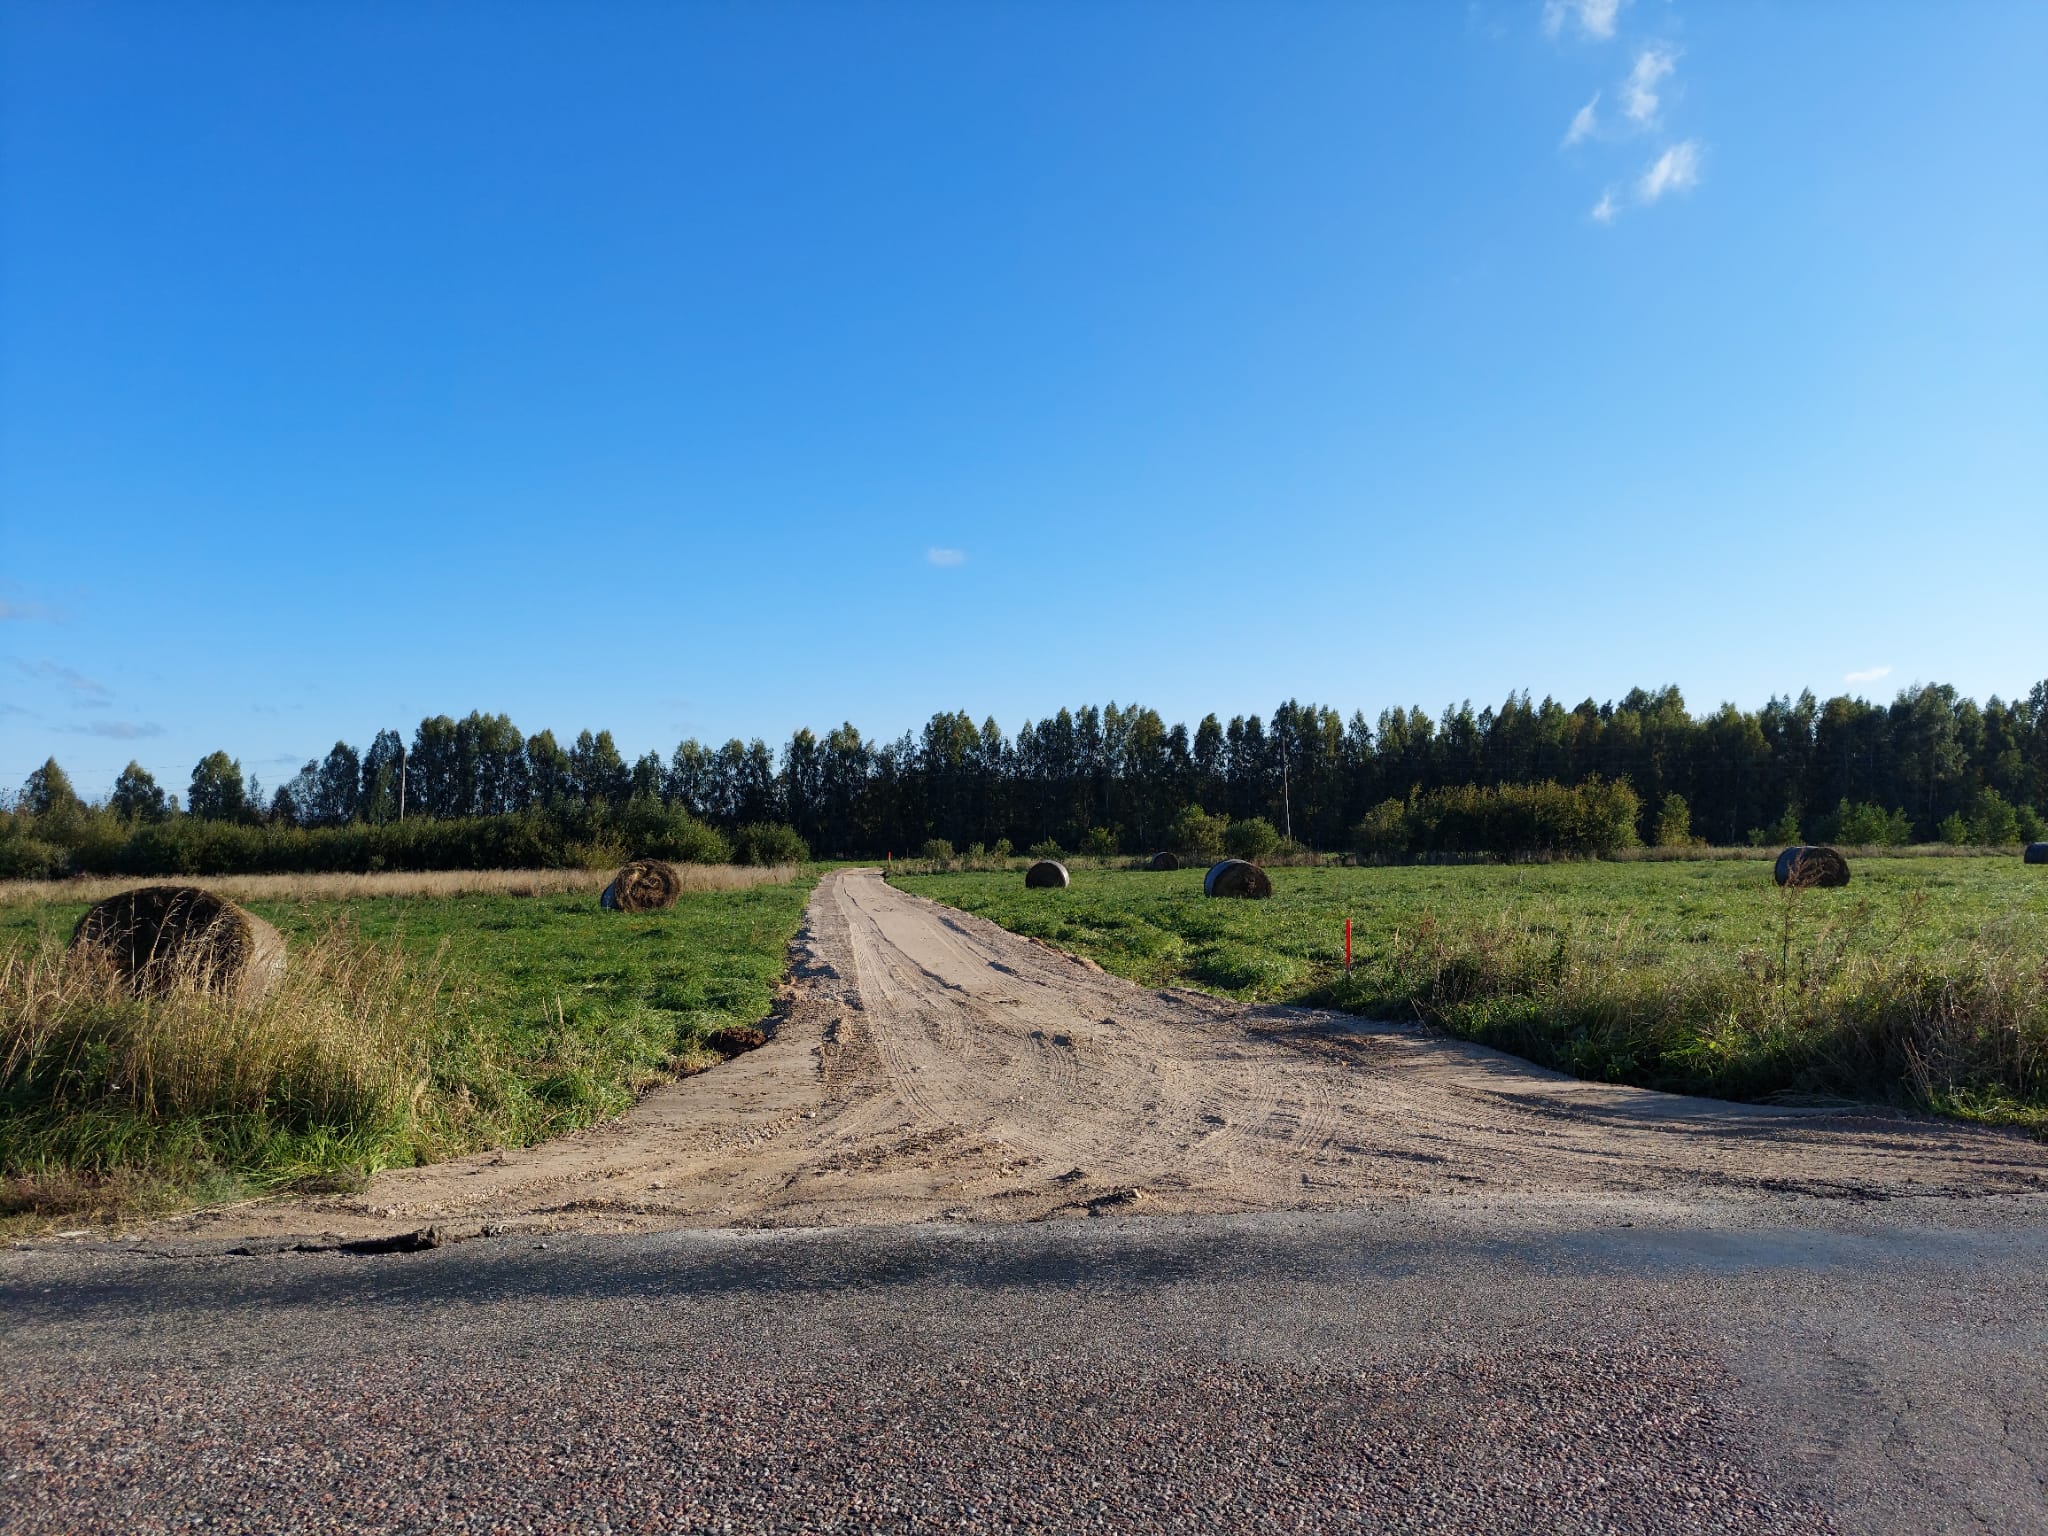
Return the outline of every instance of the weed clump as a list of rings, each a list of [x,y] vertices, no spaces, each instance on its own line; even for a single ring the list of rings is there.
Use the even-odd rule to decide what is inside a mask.
[[[188,1182],[214,1169],[260,1168],[259,1182],[283,1182],[342,1166],[365,1168],[426,1159],[458,1134],[466,1106],[434,1091],[433,1048],[439,1035],[444,976],[439,964],[414,965],[396,943],[368,943],[343,921],[293,949],[293,962],[267,996],[219,992],[196,977],[142,995],[102,948],[63,949],[51,938],[0,955],[0,1176],[8,1179],[8,1202],[36,1209],[118,1180]]]

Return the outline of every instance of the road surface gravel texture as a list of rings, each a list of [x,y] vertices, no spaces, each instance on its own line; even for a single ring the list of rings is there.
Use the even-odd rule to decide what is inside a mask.
[[[774,1036],[764,1048],[652,1096],[623,1120],[543,1147],[380,1176],[358,1197],[258,1203],[106,1239],[21,1245],[0,1257],[0,1531],[2048,1531],[2048,1149],[2021,1138],[1894,1114],[1741,1107],[1576,1082],[1415,1029],[1146,990],[861,874],[821,884]]]

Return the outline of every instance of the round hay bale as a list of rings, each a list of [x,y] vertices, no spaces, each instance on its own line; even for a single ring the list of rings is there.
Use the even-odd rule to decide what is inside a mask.
[[[286,958],[285,942],[275,928],[233,903],[194,886],[159,885],[119,893],[90,907],[73,930],[72,948],[94,950],[105,956],[139,995],[162,995],[182,983],[254,1003],[268,994],[283,974]]]
[[[1070,875],[1064,864],[1058,861],[1046,859],[1034,862],[1026,871],[1025,884],[1027,888],[1064,888],[1070,885]]]
[[[1774,869],[1774,878],[1777,885],[1801,888],[1840,888],[1850,883],[1849,862],[1833,847],[1814,845],[1787,847],[1779,856]]]
[[[1154,854],[1147,863],[1146,868],[1152,871],[1174,871],[1180,868],[1180,860],[1173,852],[1163,851]]]
[[[677,902],[681,886],[680,877],[673,866],[664,861],[651,859],[635,859],[623,866],[601,895],[600,903],[605,909],[636,913],[670,908]]]
[[[2024,852],[2023,859],[2026,864],[2048,865],[2048,842],[2036,842],[2028,845]]]
[[[1213,865],[1205,875],[1204,890],[1206,896],[1263,899],[1272,896],[1272,884],[1266,872],[1255,864],[1239,859],[1226,859]]]

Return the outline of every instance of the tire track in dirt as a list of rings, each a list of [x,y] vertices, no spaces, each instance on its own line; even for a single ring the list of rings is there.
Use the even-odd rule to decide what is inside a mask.
[[[871,870],[828,876],[814,896],[768,1045],[651,1095],[622,1118],[540,1146],[379,1175],[359,1196],[258,1202],[168,1223],[172,1231],[211,1237],[323,1232],[352,1236],[466,1221],[509,1227],[813,1226],[929,1219],[1011,1220],[1135,1210],[1179,1212],[1354,1206],[1389,1197],[1609,1197],[1668,1202],[1955,1196],[2048,1191],[2048,1148],[2014,1135],[1867,1108],[1816,1110],[1729,1104],[1576,1080],[1417,1027],[1142,988],[1044,945],[893,888]]]

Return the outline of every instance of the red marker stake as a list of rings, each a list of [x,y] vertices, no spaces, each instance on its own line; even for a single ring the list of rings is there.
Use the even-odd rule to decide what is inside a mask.
[[[1352,968],[1352,920],[1348,916],[1345,921],[1345,969],[1348,977]]]

